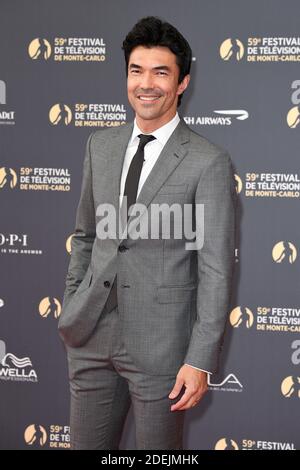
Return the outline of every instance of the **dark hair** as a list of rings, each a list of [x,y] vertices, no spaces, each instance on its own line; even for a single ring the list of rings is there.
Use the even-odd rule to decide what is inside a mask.
[[[178,83],[181,83],[184,77],[191,72],[190,71],[192,58],[192,51],[188,42],[175,27],[156,16],[149,16],[143,18],[136,23],[123,42],[122,48],[124,51],[126,66],[126,76],[128,76],[128,67],[130,54],[134,48],[141,45],[145,47],[164,46],[169,48],[176,56],[176,62],[179,67],[179,74]],[[177,107],[181,106],[180,105],[183,93],[177,97],[178,99]]]

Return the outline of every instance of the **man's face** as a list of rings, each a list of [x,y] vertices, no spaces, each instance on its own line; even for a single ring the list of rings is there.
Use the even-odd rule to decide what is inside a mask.
[[[176,56],[167,47],[157,46],[149,48],[142,46],[137,46],[131,53],[129,58],[127,86],[128,98],[131,105],[135,111],[138,125],[145,128],[152,127],[157,128],[170,120],[176,114],[178,97],[187,87],[190,78],[189,74],[184,78],[181,84],[178,84],[179,68],[176,62]]]

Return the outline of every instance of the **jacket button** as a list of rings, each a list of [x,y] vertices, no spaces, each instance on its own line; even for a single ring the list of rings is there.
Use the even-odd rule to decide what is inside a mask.
[[[119,251],[121,252],[125,252],[128,248],[124,245],[120,245],[118,248]]]
[[[104,280],[104,285],[105,287],[109,287],[110,286],[110,282],[106,280],[105,282]]]

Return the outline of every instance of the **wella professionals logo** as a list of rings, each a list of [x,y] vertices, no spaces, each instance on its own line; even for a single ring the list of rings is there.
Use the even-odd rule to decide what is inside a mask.
[[[25,381],[36,382],[38,381],[36,371],[32,368],[32,363],[29,357],[19,358],[12,353],[6,353],[6,345],[4,341],[0,340],[0,380]]]
[[[210,374],[209,373],[208,382],[209,390],[218,391],[240,392],[244,391],[243,390],[243,386],[236,376],[232,373],[231,373],[226,376],[226,378],[219,383],[212,383],[210,378]]]

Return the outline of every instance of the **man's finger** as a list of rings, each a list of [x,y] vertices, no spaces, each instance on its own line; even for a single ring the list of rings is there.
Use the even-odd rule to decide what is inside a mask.
[[[208,390],[207,387],[203,389],[202,390],[199,396],[199,390],[198,392],[193,394],[186,404],[182,406],[180,406],[179,410],[188,409],[196,405],[203,397],[207,391]],[[176,404],[177,406],[177,403]]]
[[[198,396],[193,395],[187,403],[179,408],[179,410],[189,409],[190,408],[196,405],[202,399],[203,395],[203,393],[200,397]]]
[[[181,390],[184,383],[183,379],[177,379],[175,384],[170,394],[169,393],[169,398],[173,399],[173,398],[177,397]]]
[[[186,388],[185,392],[179,401],[175,404],[171,406],[171,411],[175,411],[180,408],[188,402],[195,394],[195,393],[190,391]]]

